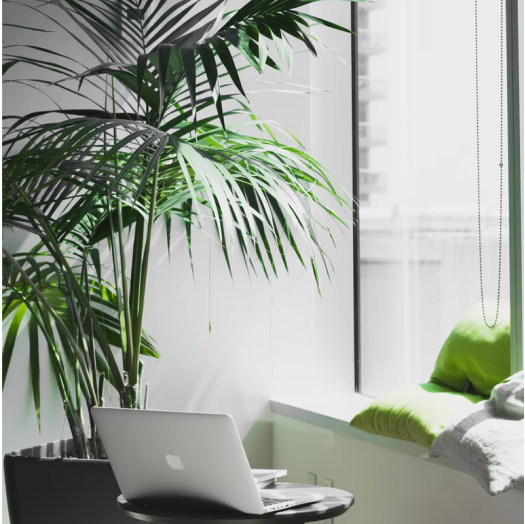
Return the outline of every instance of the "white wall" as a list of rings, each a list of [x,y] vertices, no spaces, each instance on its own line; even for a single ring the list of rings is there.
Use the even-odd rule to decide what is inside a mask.
[[[272,342],[273,362],[273,397],[282,399],[323,396],[330,397],[353,393],[353,300],[352,277],[352,213],[350,208],[344,209],[334,206],[334,210],[351,226],[347,228],[329,224],[338,249],[333,248],[328,237],[322,234],[323,246],[331,257],[335,270],[330,281],[320,266],[321,297],[310,276],[298,271],[289,277],[295,282],[293,289],[281,284],[273,296],[274,319]],[[316,27],[315,32],[327,48],[316,43],[319,59],[311,58],[309,76],[303,83],[328,91],[309,96],[309,135],[312,156],[322,163],[342,185],[341,196],[346,191],[351,195],[351,102],[350,35]],[[350,27],[350,4],[346,2],[328,1],[312,8],[312,14],[335,22],[345,27]],[[290,318],[289,325],[281,321]],[[299,104],[299,96],[292,103]],[[351,203],[351,197],[347,194],[347,201]]]

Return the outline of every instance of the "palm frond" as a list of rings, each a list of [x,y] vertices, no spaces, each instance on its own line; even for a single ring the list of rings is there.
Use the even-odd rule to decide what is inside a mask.
[[[142,330],[153,226],[160,218],[166,225],[168,244],[173,217],[184,222],[191,261],[192,229],[202,229],[218,240],[229,268],[233,248],[239,245],[248,272],[261,268],[268,279],[278,275],[280,263],[288,271],[290,257],[295,255],[303,266],[310,266],[317,282],[319,265],[331,270],[319,232],[326,231],[331,239],[330,225],[346,227],[344,216],[350,209],[350,196],[336,180],[308,154],[298,139],[273,122],[266,121],[251,113],[242,74],[249,69],[293,67],[292,38],[317,57],[312,28],[316,24],[349,33],[348,29],[300,11],[315,0],[250,0],[239,10],[225,13],[225,0],[218,0],[203,9],[196,0],[99,0],[59,0],[33,5],[29,2],[19,4],[44,18],[90,54],[90,64],[71,60],[67,49],[48,49],[44,44],[10,48],[3,64],[7,82],[22,83],[52,99],[55,109],[5,117],[2,202],[4,224],[38,235],[40,242],[28,253],[12,254],[3,250],[3,317],[9,325],[3,353],[4,383],[22,324],[28,319],[30,335],[30,369],[34,406],[39,418],[39,336],[43,337],[80,456],[99,456],[97,432],[93,426],[90,445],[84,432],[80,399],[83,395],[89,406],[100,405],[105,382],[117,390],[122,407],[140,407],[143,366],[140,355],[159,358],[153,339]],[[110,276],[105,279],[98,249],[101,241],[108,241],[111,259]],[[60,94],[78,95],[81,107],[61,107]],[[124,232],[127,227],[132,231],[133,254],[127,261]],[[21,64],[31,69],[32,78],[20,79],[15,76]],[[282,131],[288,137],[284,143],[277,138]],[[60,21],[65,15],[75,27]],[[122,351],[122,365],[114,356]],[[257,133],[242,134],[246,128]]]

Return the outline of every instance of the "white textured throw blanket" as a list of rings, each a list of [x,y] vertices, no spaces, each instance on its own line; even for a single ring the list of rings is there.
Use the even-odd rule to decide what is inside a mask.
[[[434,457],[448,457],[463,470],[473,476],[490,495],[496,495],[523,483],[524,473],[524,384],[523,371],[514,375],[493,389],[490,399],[474,405],[471,413],[463,418],[448,425],[438,436],[431,447],[430,454]]]

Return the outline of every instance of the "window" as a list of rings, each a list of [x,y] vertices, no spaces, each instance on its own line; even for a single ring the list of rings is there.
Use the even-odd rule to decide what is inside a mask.
[[[441,346],[462,313],[480,300],[477,215],[474,2],[398,0],[383,0],[375,3],[363,3],[358,6],[359,135],[360,349],[360,392],[377,396],[405,384],[428,381]],[[484,290],[486,299],[496,299],[498,275],[500,80],[500,2],[478,0],[479,24],[479,99]],[[509,300],[508,209],[507,172],[504,168],[502,269],[501,299]],[[507,146],[504,136],[504,160],[506,164]]]

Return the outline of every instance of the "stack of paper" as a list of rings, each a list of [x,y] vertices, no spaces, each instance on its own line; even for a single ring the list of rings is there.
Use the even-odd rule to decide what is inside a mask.
[[[277,478],[287,475],[287,470],[260,469],[252,469],[252,473],[256,484],[259,489],[262,489],[266,487],[275,482]]]

